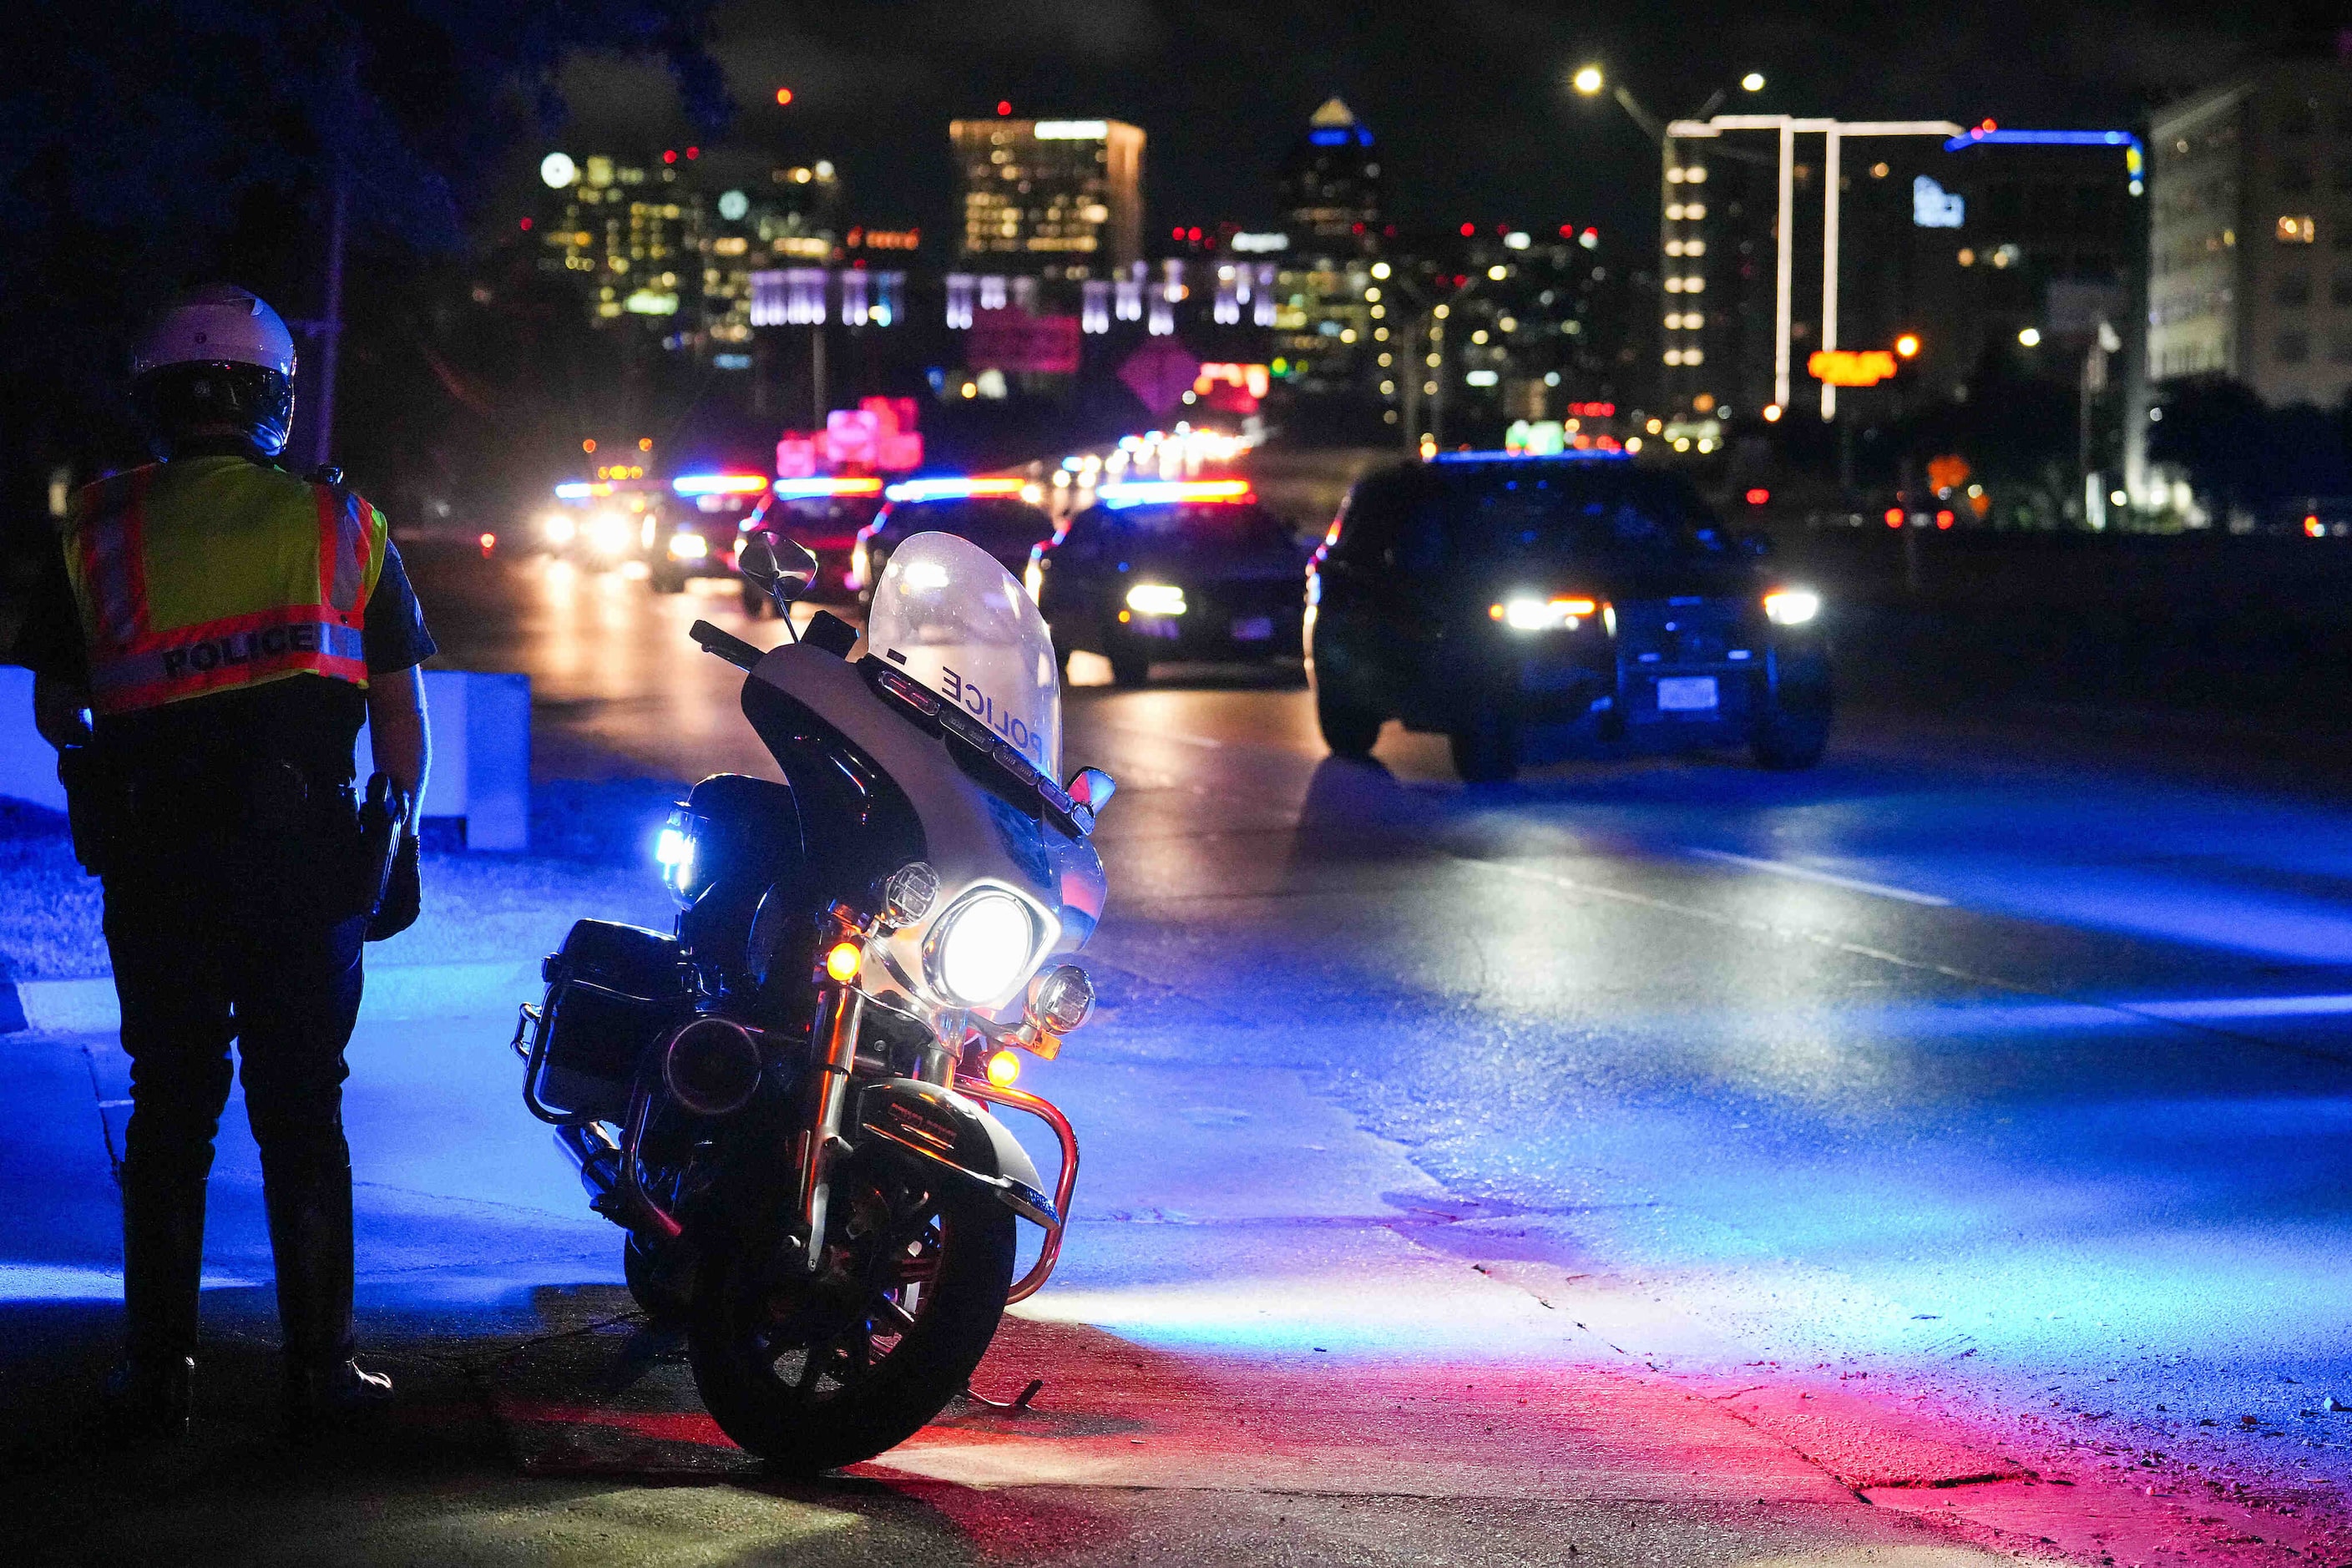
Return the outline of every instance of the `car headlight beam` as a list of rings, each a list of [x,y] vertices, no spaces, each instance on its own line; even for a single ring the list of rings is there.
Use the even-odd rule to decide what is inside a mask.
[[[1594,616],[1601,606],[1590,597],[1571,596],[1541,597],[1532,595],[1518,595],[1490,605],[1489,616],[1515,632],[1532,633],[1553,630],[1576,630],[1584,620]]]
[[[1136,614],[1171,616],[1184,615],[1187,610],[1185,592],[1181,586],[1144,583],[1131,586],[1124,598],[1128,608]]]
[[[697,560],[706,556],[709,549],[708,542],[700,534],[688,531],[680,531],[673,535],[668,542],[668,552],[672,558],[681,560]]]
[[[1821,598],[1815,592],[1804,589],[1783,589],[1764,595],[1763,605],[1768,617],[1774,624],[1786,626],[1803,625],[1814,619],[1821,609]]]
[[[948,910],[930,939],[928,967],[932,984],[946,1000],[962,1007],[985,1006],[997,1002],[1026,975],[1037,946],[1037,923],[1020,899],[1002,890],[983,889],[968,896]]]

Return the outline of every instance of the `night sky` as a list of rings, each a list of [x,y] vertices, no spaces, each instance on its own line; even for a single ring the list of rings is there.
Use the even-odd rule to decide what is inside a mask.
[[[1275,171],[1321,100],[1340,93],[1379,138],[1391,214],[1402,223],[1592,223],[1644,236],[1654,220],[1654,153],[1626,115],[1607,99],[1579,99],[1564,84],[1577,66],[1595,61],[1663,117],[1689,112],[1720,88],[1731,110],[1933,118],[2073,127],[2133,123],[2148,106],[2204,82],[2250,50],[2316,31],[2314,6],[2191,4],[1784,5],[1692,7],[1528,6],[1469,0],[1406,5],[1171,4],[1143,0],[887,0],[821,7],[743,0],[719,12],[714,40],[740,110],[715,154],[754,174],[772,163],[829,157],[845,171],[853,220],[943,229],[952,194],[945,121],[1011,101],[1017,115],[1124,118],[1146,129],[1149,216],[1154,225],[1275,222]],[[570,150],[654,148],[700,138],[683,122],[661,70],[590,60],[574,66],[563,83],[573,120],[552,142]],[[507,189],[521,188],[542,147],[518,153]],[[1738,78],[1755,69],[1770,79],[1762,93],[1740,92]],[[780,84],[796,94],[789,109],[772,102]]]

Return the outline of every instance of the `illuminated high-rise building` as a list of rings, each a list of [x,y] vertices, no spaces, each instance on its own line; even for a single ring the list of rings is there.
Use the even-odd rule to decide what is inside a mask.
[[[558,199],[554,213],[541,229],[541,268],[572,276],[583,286],[592,319],[606,324],[639,317],[665,329],[667,337],[676,337],[677,324],[698,322],[709,216],[702,195],[683,175],[676,151],[640,165],[596,153],[575,163],[563,154],[551,154],[541,167],[542,177]]]
[[[1137,126],[1104,120],[1028,121],[1001,118],[951,121],[950,137],[957,165],[960,226],[956,254],[962,262],[1071,278],[1102,278],[1141,258],[1143,132]]]
[[[1336,255],[1368,252],[1376,247],[1381,223],[1380,165],[1370,132],[1337,95],[1315,110],[1305,135],[1286,163],[1281,189],[1293,247],[1311,253]]]

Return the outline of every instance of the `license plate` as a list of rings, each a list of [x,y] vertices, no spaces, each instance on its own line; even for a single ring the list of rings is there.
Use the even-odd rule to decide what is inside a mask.
[[[1264,616],[1234,619],[1231,625],[1231,635],[1235,641],[1254,642],[1270,640],[1274,635],[1272,618]]]
[[[1717,710],[1718,703],[1717,678],[1708,677],[1662,677],[1657,683],[1657,706],[1661,711],[1678,712],[1706,711]]]

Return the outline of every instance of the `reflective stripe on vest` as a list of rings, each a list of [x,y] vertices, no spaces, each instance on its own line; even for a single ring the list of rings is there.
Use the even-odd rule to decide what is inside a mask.
[[[235,458],[196,458],[113,477],[84,489],[68,526],[68,558],[88,647],[93,705],[102,713],[121,713],[308,672],[366,686],[362,609],[383,564],[386,530],[381,513],[353,494]]]

